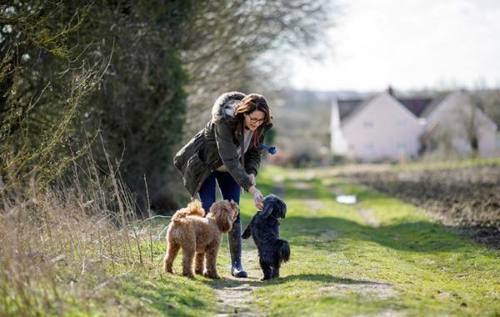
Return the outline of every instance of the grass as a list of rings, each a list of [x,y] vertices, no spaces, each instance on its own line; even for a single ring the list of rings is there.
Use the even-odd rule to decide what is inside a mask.
[[[348,315],[394,313],[410,316],[493,316],[500,315],[500,264],[498,251],[490,250],[462,238],[450,228],[445,227],[434,221],[413,206],[358,186],[354,186],[335,179],[295,171],[291,173],[273,168],[260,176],[261,187],[268,189],[272,187],[272,175],[284,175],[285,195],[289,210],[287,218],[282,222],[281,235],[288,239],[292,247],[292,260],[283,267],[283,279],[265,284],[254,293],[255,301],[262,314],[273,316],[297,316],[307,314],[315,316],[344,316]],[[333,200],[332,187],[357,196],[360,201],[357,205],[340,205]],[[303,201],[315,201],[313,208]],[[294,188],[293,183],[302,184]]]
[[[68,191],[65,198],[46,193],[38,194],[29,201],[5,204],[0,212],[0,237],[2,244],[0,251],[0,316],[209,316],[215,313],[214,303],[216,299],[211,287],[204,281],[186,279],[177,275],[165,275],[162,271],[162,261],[165,250],[164,236],[157,237],[169,220],[132,221],[116,226],[123,218],[106,213],[97,200],[87,207]],[[123,205],[130,211],[130,204]]]
[[[98,214],[82,212],[81,204],[70,205],[51,197],[47,202],[40,198],[31,209],[17,207],[0,214],[0,237],[3,243],[0,253],[0,316],[212,316],[219,312],[217,290],[248,284],[255,289],[249,294],[249,310],[260,316],[378,316],[500,316],[500,252],[479,245],[460,236],[451,228],[441,225],[416,207],[360,186],[352,185],[334,177],[328,171],[294,170],[266,167],[258,177],[258,187],[266,194],[283,190],[288,207],[287,218],[281,222],[281,236],[290,242],[293,257],[282,267],[282,278],[269,282],[259,282],[261,273],[255,258],[255,248],[252,242],[244,242],[245,267],[253,274],[250,281],[219,280],[214,281],[201,277],[190,279],[177,275],[167,275],[162,272],[161,262],[165,251],[162,231],[169,220],[164,218],[141,222],[133,222],[123,227],[113,226]],[[229,274],[229,258],[226,238],[217,260],[219,273],[226,278]],[[250,195],[243,194],[241,204],[243,226],[248,223],[255,210]],[[336,204],[334,191],[355,194],[360,202],[354,205]],[[173,266],[179,273],[181,256]]]
[[[448,169],[453,169],[473,167],[493,166],[497,167],[500,166],[500,158],[470,158],[472,159],[467,159],[451,161],[448,160],[436,162],[416,162],[404,164],[398,164],[393,166],[391,170],[400,171],[414,170],[417,171],[425,170]]]
[[[303,177],[308,178],[312,175],[322,175],[323,178],[328,177],[337,176],[340,174],[364,173],[379,172],[408,172],[413,171],[415,172],[441,170],[448,170],[485,167],[500,167],[500,158],[472,158],[468,159],[463,159],[436,161],[410,161],[399,163],[383,163],[375,164],[371,163],[335,165],[332,167],[325,168],[323,167],[307,169],[307,172],[301,172],[291,170],[287,172],[292,176],[298,174],[302,174]]]

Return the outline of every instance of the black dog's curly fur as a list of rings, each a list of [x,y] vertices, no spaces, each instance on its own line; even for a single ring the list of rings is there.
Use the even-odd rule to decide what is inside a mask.
[[[279,277],[280,264],[289,260],[290,256],[290,249],[287,241],[279,238],[279,218],[285,218],[287,205],[277,196],[273,195],[268,195],[264,200],[264,206],[263,210],[256,213],[242,235],[243,240],[252,236],[257,246],[260,260],[260,265],[264,275],[263,280]]]

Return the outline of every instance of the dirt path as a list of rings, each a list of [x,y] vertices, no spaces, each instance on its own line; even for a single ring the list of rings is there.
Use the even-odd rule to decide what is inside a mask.
[[[242,316],[246,317],[259,316],[259,314],[251,304],[252,300],[251,301],[252,292],[258,287],[261,282],[259,280],[261,273],[258,263],[257,249],[249,249],[246,245],[250,243],[245,243],[243,250],[243,260],[244,266],[250,278],[242,279],[238,279],[231,276],[225,276],[225,280],[216,286],[215,292],[218,299],[219,307],[216,316]]]
[[[373,227],[378,227],[380,224],[379,220],[376,218],[372,210],[370,209],[362,208],[358,208],[357,213],[363,218],[367,224]]]

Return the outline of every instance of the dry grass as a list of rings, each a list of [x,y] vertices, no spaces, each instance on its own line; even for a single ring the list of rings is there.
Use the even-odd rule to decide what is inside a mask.
[[[133,201],[118,179],[112,176],[108,182],[110,186],[106,190],[97,176],[93,177],[88,190],[84,190],[77,180],[68,188],[61,188],[43,192],[32,186],[26,199],[4,199],[0,204],[0,240],[2,244],[0,250],[0,316],[65,315],[84,311],[88,313],[108,299],[102,297],[100,293],[130,271],[140,267],[152,268],[158,265],[153,257],[153,234],[146,224],[134,218]],[[110,205],[116,211],[111,211]]]

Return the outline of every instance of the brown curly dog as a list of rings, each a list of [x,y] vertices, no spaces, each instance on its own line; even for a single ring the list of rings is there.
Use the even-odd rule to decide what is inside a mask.
[[[210,278],[216,279],[220,278],[216,270],[216,260],[223,233],[230,231],[239,211],[238,204],[233,201],[229,201],[225,200],[213,203],[207,216],[208,217],[204,217],[205,212],[198,200],[195,200],[186,207],[177,211],[173,216],[169,225],[166,236],[167,244],[167,251],[164,260],[164,268],[167,273],[173,273],[172,265],[180,248],[183,250],[183,260],[182,264],[184,276],[194,277],[192,266],[195,257],[195,273],[204,275]],[[204,260],[206,257],[206,267],[205,271],[203,270]]]

